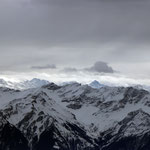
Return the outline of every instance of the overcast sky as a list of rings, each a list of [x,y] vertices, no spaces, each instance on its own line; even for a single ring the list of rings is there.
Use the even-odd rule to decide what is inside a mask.
[[[55,81],[59,80],[77,80],[82,81],[85,74],[88,81],[95,78],[100,80],[100,76],[108,77],[108,76],[114,78],[119,76],[122,80],[123,75],[127,80],[132,77],[132,81],[138,79],[141,83],[144,80],[149,83],[150,69],[150,0],[0,0],[0,73],[1,77],[11,76],[13,78],[20,74],[21,78],[27,77],[27,73],[30,77],[38,76],[39,77],[48,77]],[[45,76],[41,76],[42,73]],[[126,80],[123,81],[125,84]]]

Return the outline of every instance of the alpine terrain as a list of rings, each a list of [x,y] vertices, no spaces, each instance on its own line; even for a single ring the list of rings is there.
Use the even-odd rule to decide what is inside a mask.
[[[72,83],[59,86],[53,83],[49,83],[39,87],[22,90],[17,90],[4,87],[0,87],[0,150],[78,150],[150,150],[150,93],[147,91],[139,88],[131,87],[116,87],[102,86],[98,88],[93,88],[88,85],[82,85],[78,83]]]

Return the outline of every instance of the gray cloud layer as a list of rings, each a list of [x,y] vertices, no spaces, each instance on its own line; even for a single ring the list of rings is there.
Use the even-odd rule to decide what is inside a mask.
[[[35,66],[36,63],[41,68],[40,64],[52,64],[61,65],[63,68],[68,65],[84,68],[97,60],[101,60],[109,63],[118,70],[128,72],[128,68],[133,71],[135,67],[131,68],[139,63],[140,63],[149,68],[150,43],[149,45],[150,37],[150,0],[73,0],[0,0],[0,62],[1,66],[0,67],[1,71],[7,71],[11,70],[16,71],[23,71],[29,68],[28,66]],[[138,67],[139,72],[143,72],[142,67]],[[145,68],[144,73],[148,73]],[[123,66],[129,66],[127,67],[121,67]]]
[[[84,43],[86,44],[91,43],[116,42],[129,42],[131,45],[134,41],[134,44],[140,42],[148,43],[150,38],[150,33],[149,28],[150,24],[149,17],[149,11],[150,5],[149,1],[145,0],[141,2],[137,0],[130,0],[125,1],[111,0],[106,1],[98,0],[76,0],[78,1],[70,0],[32,0],[26,4],[15,0],[12,2],[4,2],[4,0],[1,0],[1,16],[0,14],[1,22],[1,44],[6,44],[8,41],[10,44],[38,46],[56,46],[64,44],[79,44]]]
[[[114,73],[115,72],[112,67],[107,64],[106,62],[98,61],[96,62],[90,67],[80,69],[82,68],[79,69],[78,67],[78,69],[74,67],[68,67],[63,69],[62,72],[69,73],[74,73],[82,71],[82,72],[86,72],[89,71],[87,72],[98,73]]]
[[[66,73],[73,73],[74,71],[74,73],[80,70],[77,69],[72,67],[66,67],[68,68],[64,68],[62,71]]]
[[[54,64],[47,64],[49,65],[37,66],[32,66],[31,69],[56,69],[56,65]]]

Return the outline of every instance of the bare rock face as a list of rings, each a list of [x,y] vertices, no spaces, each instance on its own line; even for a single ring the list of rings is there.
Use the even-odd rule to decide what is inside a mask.
[[[70,104],[65,107],[67,107],[72,109],[76,109],[74,110],[79,109],[83,106],[82,105],[78,103],[73,103],[75,104]]]

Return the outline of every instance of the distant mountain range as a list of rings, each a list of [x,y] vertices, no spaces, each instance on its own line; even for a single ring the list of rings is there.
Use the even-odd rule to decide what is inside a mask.
[[[8,87],[9,88],[23,90],[24,89],[35,88],[40,87],[44,85],[51,83],[50,82],[46,80],[42,80],[37,78],[33,78],[32,80],[28,80],[20,82],[16,82],[6,81],[4,79],[0,79],[0,86],[3,87]]]
[[[4,79],[0,79],[0,87],[7,87],[9,88],[22,90],[31,88],[35,88],[40,87],[44,85],[50,84],[51,82],[46,80],[42,80],[37,78],[33,78],[32,80],[28,80],[20,82],[16,82],[6,81]],[[101,84],[97,81],[95,80],[88,85],[94,88],[100,88],[105,86],[107,85]],[[73,84],[71,83],[78,83],[75,81],[72,81],[68,82],[63,82],[58,85],[64,86],[63,85]]]
[[[53,82],[49,82],[51,81],[35,78],[31,79],[33,80],[28,80],[20,82],[14,82],[3,80],[5,79],[0,79],[0,87],[5,87],[18,90],[23,90],[31,88],[37,88],[51,83]],[[108,86],[109,85],[102,84],[98,81],[97,80],[93,80],[92,82],[88,84],[91,87],[97,89]],[[143,89],[149,91],[150,91],[150,86],[142,85],[129,85],[138,89]],[[59,84],[61,86],[70,84],[75,83],[79,83],[75,81],[70,81],[68,82],[63,82]],[[115,87],[114,85],[113,87]]]

